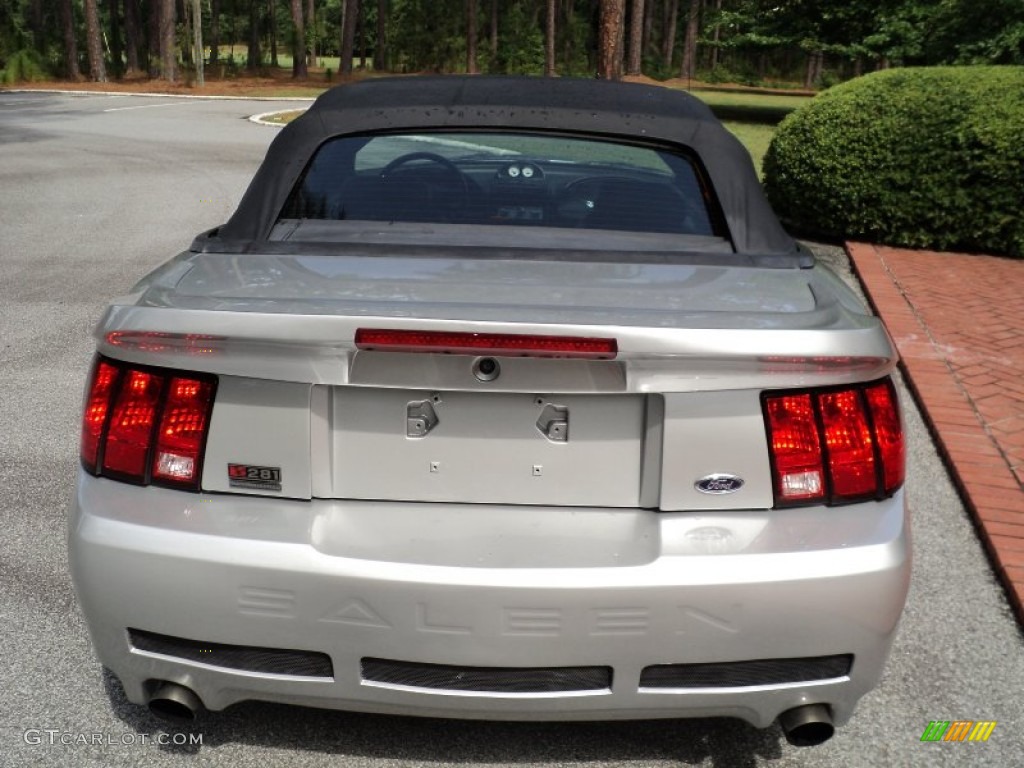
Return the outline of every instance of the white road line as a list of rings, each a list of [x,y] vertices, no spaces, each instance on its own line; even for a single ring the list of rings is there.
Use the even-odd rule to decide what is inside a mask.
[[[103,112],[109,112],[142,109],[160,107],[177,106],[181,106],[189,102],[174,102],[172,103],[154,104],[124,107],[110,108],[104,109]]]

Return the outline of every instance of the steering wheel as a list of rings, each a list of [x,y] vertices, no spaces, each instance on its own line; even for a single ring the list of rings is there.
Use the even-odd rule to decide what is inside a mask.
[[[393,177],[395,171],[406,164],[418,161],[427,161],[438,165],[446,172],[446,176],[458,185],[459,193],[451,198],[442,201],[446,208],[450,208],[452,212],[460,212],[464,210],[470,199],[469,183],[466,177],[452,161],[436,153],[425,151],[418,151],[402,155],[389,162],[380,172],[380,178],[385,181]],[[450,186],[446,184],[446,188]]]

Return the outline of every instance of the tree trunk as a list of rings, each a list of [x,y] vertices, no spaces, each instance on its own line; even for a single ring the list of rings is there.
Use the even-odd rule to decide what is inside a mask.
[[[545,32],[545,76],[553,78],[556,74],[555,52],[556,42],[556,0],[547,0],[546,7]]]
[[[364,71],[367,67],[367,51],[366,18],[366,14],[360,9],[358,21],[359,58],[360,60],[359,68]]]
[[[618,29],[617,53],[618,63],[618,76],[621,78],[624,73],[626,64],[626,40],[625,36],[627,24],[626,23],[626,0],[622,0],[622,19]]]
[[[262,61],[260,20],[260,14],[261,0],[249,0],[249,27],[247,61],[247,68],[251,71],[255,71],[261,67]]]
[[[564,22],[563,43],[564,47],[563,56],[564,57],[563,70],[566,74],[573,72],[574,56],[574,0],[565,0],[564,9]]]
[[[656,51],[653,41],[654,19],[654,11],[657,4],[656,0],[647,0],[644,5],[643,38],[643,52],[649,54]]]
[[[234,51],[235,45],[238,40],[238,29],[237,25],[239,20],[238,7],[239,0],[228,0],[229,10],[227,14],[228,28],[228,38],[230,41],[228,54],[231,66],[233,67],[235,62],[234,57]]]
[[[388,69],[387,32],[387,19],[389,8],[389,0],[378,0],[377,13],[376,36],[376,43],[374,57],[374,69],[379,71]]]
[[[192,37],[192,25],[191,21],[192,11],[190,0],[180,0],[178,8],[179,15],[183,19],[184,35],[179,40],[181,51],[181,60],[184,67],[188,68],[193,66],[192,45],[190,41]]]
[[[149,75],[155,78],[160,76],[162,63],[161,52],[161,6],[162,0],[149,0],[145,7],[145,14],[139,18],[144,18],[146,26],[145,41],[145,68]]]
[[[138,0],[123,0],[123,10],[125,37],[126,74],[133,75],[139,71],[140,27],[140,22]]]
[[[499,27],[498,22],[498,0],[491,0],[490,27],[490,50],[492,63],[497,58],[498,50],[498,31]]]
[[[97,82],[105,82],[107,78],[102,45],[97,0],[84,0],[84,11],[86,23],[87,49],[90,79]]]
[[[72,0],[60,0],[60,19],[64,44],[64,60],[65,74],[68,79],[77,81],[81,79],[78,61],[78,56]]]
[[[680,76],[684,79],[690,80],[696,75],[697,45],[697,40],[699,32],[700,8],[701,0],[690,0],[687,20],[686,31]]]
[[[120,77],[123,72],[123,67],[121,31],[124,25],[119,16],[120,0],[107,0],[107,6],[109,29],[107,39],[111,62],[111,73],[115,78]]]
[[[621,44],[624,22],[625,0],[601,0],[600,8],[597,73],[598,78],[609,80],[617,80],[621,78],[622,68],[622,55]]]
[[[170,82],[175,82],[177,75],[176,69],[177,57],[175,36],[176,12],[175,0],[159,0],[159,29],[160,73],[161,78]]]
[[[196,84],[201,87],[205,84],[204,61],[204,49],[202,31],[202,15],[201,0],[192,0],[193,34],[193,45],[194,51],[193,55],[196,77]]]
[[[356,24],[359,13],[359,7],[358,0],[344,0],[344,17],[342,27],[339,70],[340,75],[349,77],[352,73],[352,61],[354,54],[354,43]]]
[[[306,36],[309,42],[307,49],[307,65],[310,67],[316,67],[318,62],[317,55],[318,38],[317,33],[315,0],[306,0],[305,16]]]
[[[211,6],[210,47],[210,64],[214,65],[218,63],[219,59],[220,33],[220,0],[210,0]]]
[[[713,30],[713,34],[714,46],[712,47],[711,64],[711,70],[714,71],[717,67],[719,63],[719,45],[721,37],[721,27],[719,15],[721,14],[722,0],[715,0],[715,22]]]
[[[46,39],[44,21],[43,3],[42,0],[31,0],[29,12],[34,48],[37,53],[45,55],[46,51]]]
[[[662,51],[664,67],[666,71],[671,70],[674,54],[678,13],[679,0],[667,0],[664,17],[664,29],[662,41],[663,42]]]
[[[292,77],[296,79],[304,79],[308,77],[308,73],[306,61],[304,16],[303,0],[291,0],[291,12],[293,27],[291,51],[293,60]]]
[[[466,70],[468,74],[478,74],[479,71],[477,63],[477,12],[478,0],[466,0],[466,39],[467,51]]]
[[[645,0],[632,0],[630,23],[630,30],[628,64],[626,70],[627,75],[641,75],[645,10]]]
[[[805,88],[812,88],[820,81],[823,69],[824,55],[821,51],[814,51],[808,55],[805,77]]]
[[[278,39],[277,34],[278,30],[276,10],[277,0],[268,0],[269,29],[270,35],[269,41],[270,45],[271,61],[271,66],[275,68],[279,67],[278,52]]]
[[[306,37],[309,38],[309,56],[306,61],[310,67],[319,67],[319,58],[316,54],[317,49],[323,51],[319,42],[319,28],[316,24],[316,4],[315,0],[306,0]]]

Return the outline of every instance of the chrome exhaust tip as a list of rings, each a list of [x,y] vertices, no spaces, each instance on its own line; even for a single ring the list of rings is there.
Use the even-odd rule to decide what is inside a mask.
[[[147,705],[151,713],[160,719],[181,724],[192,722],[203,705],[197,694],[190,689],[177,683],[165,681],[156,683],[154,691],[147,701]]]
[[[779,716],[779,721],[788,742],[794,746],[803,747],[808,747],[820,745],[832,737],[835,730],[828,707],[822,704],[812,704],[788,710]]]

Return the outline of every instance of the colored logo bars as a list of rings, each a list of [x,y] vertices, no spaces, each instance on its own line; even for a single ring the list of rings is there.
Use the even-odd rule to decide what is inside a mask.
[[[964,721],[930,721],[921,737],[921,741],[931,742],[944,741],[979,741],[983,742],[988,740],[998,721]]]

